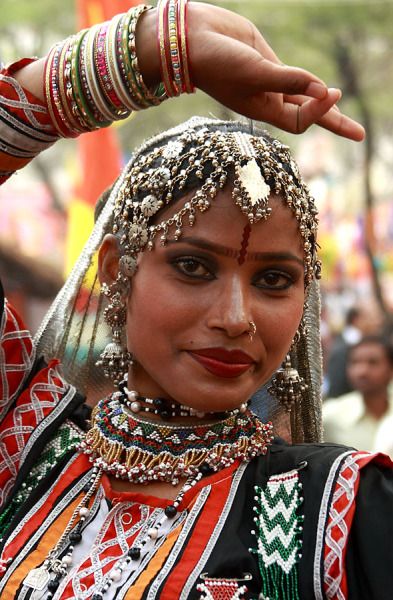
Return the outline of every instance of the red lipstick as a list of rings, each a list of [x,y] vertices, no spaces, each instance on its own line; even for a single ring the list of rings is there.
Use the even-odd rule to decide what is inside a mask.
[[[253,358],[241,350],[228,350],[224,348],[206,348],[188,352],[192,358],[198,362],[207,370],[215,376],[227,378],[234,378],[239,376],[246,372],[255,362]]]

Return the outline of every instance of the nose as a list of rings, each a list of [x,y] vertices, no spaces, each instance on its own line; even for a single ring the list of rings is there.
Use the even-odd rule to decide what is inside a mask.
[[[363,361],[359,361],[357,362],[349,365],[349,376],[356,379],[361,378],[368,376],[369,370],[369,366],[367,362]]]
[[[226,333],[227,337],[234,338],[250,333],[250,324],[252,317],[250,307],[250,293],[249,282],[245,283],[239,276],[233,276],[226,284],[222,286],[218,292],[216,300],[208,319],[208,327],[214,329],[219,329]]]

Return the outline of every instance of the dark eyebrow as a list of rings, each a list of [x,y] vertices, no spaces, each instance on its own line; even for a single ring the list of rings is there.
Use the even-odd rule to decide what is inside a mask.
[[[191,237],[181,237],[176,243],[182,242],[211,252],[220,255],[230,257],[237,259],[239,255],[239,250],[231,248],[199,238]],[[289,261],[293,261],[299,263],[303,268],[304,266],[303,260],[291,252],[252,252],[247,254],[246,260],[266,260]],[[175,243],[175,240],[168,240],[167,243],[170,244]]]

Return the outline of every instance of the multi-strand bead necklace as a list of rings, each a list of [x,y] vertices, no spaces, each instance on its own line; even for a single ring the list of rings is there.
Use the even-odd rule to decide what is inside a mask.
[[[178,483],[183,478],[185,482],[173,502],[163,509],[161,516],[115,564],[93,596],[93,600],[102,600],[112,584],[121,580],[123,570],[133,562],[137,563],[143,557],[145,545],[165,535],[168,528],[167,522],[176,519],[184,495],[206,475],[216,472],[232,464],[235,460],[249,461],[254,457],[266,453],[272,438],[272,424],[262,424],[256,416],[245,407],[224,414],[224,418],[204,422],[199,420],[194,424],[171,423],[148,420],[137,413],[160,411],[163,405],[168,414],[168,405],[148,400],[135,392],[131,394],[123,381],[119,391],[100,401],[93,411],[91,427],[81,445],[80,450],[88,455],[93,465],[90,480],[84,489],[85,494],[73,513],[69,522],[60,539],[48,554],[42,566],[31,571],[24,580],[25,585],[38,590],[48,589],[47,600],[53,597],[72,565],[74,548],[82,539],[83,530],[90,514],[92,500],[98,489],[104,472],[121,479],[136,483],[165,482]],[[169,411],[178,417],[183,412],[191,417],[190,409],[174,404]],[[133,411],[127,404],[139,402],[139,410]]]

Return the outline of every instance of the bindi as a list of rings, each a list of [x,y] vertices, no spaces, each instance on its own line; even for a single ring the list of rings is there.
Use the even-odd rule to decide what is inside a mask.
[[[238,255],[238,264],[241,265],[245,262],[247,254],[247,249],[250,235],[251,231],[251,227],[249,223],[247,223],[244,228],[243,232],[241,245],[240,248]]]

